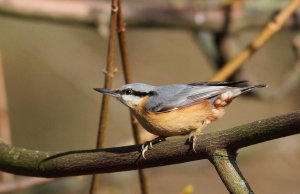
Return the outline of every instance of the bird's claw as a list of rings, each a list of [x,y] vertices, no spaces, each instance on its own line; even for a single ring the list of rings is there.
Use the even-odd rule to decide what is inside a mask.
[[[196,153],[196,148],[195,150],[196,142],[197,137],[196,139],[197,136],[193,133],[190,133],[189,138],[188,139],[191,144],[192,142],[192,148],[195,153]]]
[[[146,159],[145,155],[146,151],[150,150],[149,149],[149,145],[147,145],[143,144],[142,147],[142,151],[141,149],[142,153],[142,157],[145,159]],[[151,146],[150,145],[150,147],[151,147]]]
[[[192,145],[192,148],[195,153],[197,153],[196,149],[196,145],[197,135],[201,135],[204,133],[202,133],[198,131],[199,132],[195,131],[193,133],[192,131],[189,135],[188,139],[189,143],[193,144]]]
[[[151,150],[149,149],[153,148],[153,144],[152,141],[147,141],[149,142],[145,142],[142,146],[142,151],[141,149],[142,153],[142,157],[145,159],[146,159],[145,155],[146,151]]]
[[[158,137],[150,141],[145,142],[142,146],[142,151],[141,149],[142,155],[142,156],[145,160],[146,159],[145,155],[146,151],[151,150],[149,149],[153,148],[153,145],[162,141],[166,138],[163,137]]]

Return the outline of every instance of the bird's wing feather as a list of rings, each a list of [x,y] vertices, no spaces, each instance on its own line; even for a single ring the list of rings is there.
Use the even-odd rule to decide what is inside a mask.
[[[213,98],[221,94],[228,87],[224,86],[207,86],[203,85],[199,86],[193,85],[172,85],[170,86],[166,86],[156,89],[157,95],[151,97],[151,98],[145,107],[147,111],[154,112],[165,112],[191,105],[200,102],[204,100]]]
[[[249,82],[244,80],[243,81],[239,81],[225,82],[198,82],[190,83],[187,85],[194,86],[233,86],[244,83],[245,83]]]

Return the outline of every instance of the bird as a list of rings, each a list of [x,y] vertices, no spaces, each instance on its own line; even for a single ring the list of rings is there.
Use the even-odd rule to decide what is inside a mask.
[[[262,88],[268,86],[263,84],[253,85],[245,85],[246,81],[234,81],[232,82],[198,82],[183,84],[174,84],[155,86],[143,83],[132,83],[124,85],[117,89],[99,88],[93,88],[99,92],[114,97],[130,109],[144,129],[153,134],[159,137],[147,143],[142,146],[142,155],[145,159],[145,153],[151,148],[153,143],[158,142],[170,136],[189,135],[188,139],[192,146],[194,152],[196,152],[195,145],[196,145],[197,135],[201,135],[204,128],[210,123],[222,117],[225,112],[225,107],[229,105],[233,99],[256,88]]]

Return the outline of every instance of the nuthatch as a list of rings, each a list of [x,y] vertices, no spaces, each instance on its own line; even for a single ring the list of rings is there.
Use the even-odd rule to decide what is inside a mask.
[[[128,84],[114,90],[103,88],[95,88],[96,91],[114,97],[130,108],[142,126],[149,132],[162,138],[179,135],[189,135],[189,140],[192,144],[193,150],[196,152],[195,148],[196,136],[198,134],[212,121],[216,120],[224,115],[224,107],[228,105],[233,99],[243,93],[248,92],[255,88],[267,87],[266,85],[240,86],[236,86],[247,81],[239,81],[237,82],[202,82],[186,84],[177,84],[158,86],[154,86],[142,83],[136,83]],[[151,141],[149,145],[143,146],[142,154],[145,159],[145,153],[149,147],[153,147]]]

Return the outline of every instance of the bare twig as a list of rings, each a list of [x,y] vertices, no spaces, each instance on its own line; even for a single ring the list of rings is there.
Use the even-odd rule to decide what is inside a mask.
[[[240,171],[236,162],[236,153],[223,149],[217,149],[211,153],[210,158],[211,163],[215,166],[216,170],[218,173],[229,192],[233,194],[246,194],[253,193],[253,192],[250,187],[246,180],[242,175],[241,171]]]
[[[23,178],[20,180],[15,180],[9,181],[2,183],[0,183],[0,193],[9,193],[32,187],[35,186],[50,183],[48,182],[53,182],[54,180],[58,180],[58,179],[40,178],[33,177],[35,178],[29,177],[25,177],[27,178]]]
[[[10,124],[9,121],[8,108],[6,96],[5,82],[4,78],[4,74],[2,60],[2,56],[0,53],[0,136],[6,143],[11,144]],[[0,180],[4,181],[4,182],[8,181],[12,181],[14,177],[12,174],[5,173],[1,173],[0,171]]]
[[[112,86],[112,82],[115,72],[114,64],[115,62],[115,56],[116,44],[115,46],[116,41],[117,25],[117,12],[118,8],[117,4],[117,0],[112,0],[112,10],[111,15],[110,32],[110,36],[108,46],[107,60],[107,64],[105,72],[105,80],[104,87],[107,88],[111,88]],[[106,95],[104,95],[102,101],[100,116],[99,123],[99,132],[97,140],[97,147],[101,148],[103,146],[104,138],[104,129],[105,131],[107,125],[107,121],[109,97]]]
[[[23,148],[19,148],[0,142],[0,170],[16,174],[41,177],[58,177],[82,175],[100,173],[105,173],[125,171],[153,167],[168,165],[209,158],[209,153],[219,149],[225,149],[234,152],[240,148],[286,136],[292,135],[300,133],[300,111],[299,111],[263,120],[256,121],[251,123],[229,129],[213,132],[199,136],[196,145],[197,154],[191,149],[190,145],[186,144],[187,136],[166,138],[168,139],[155,145],[153,149],[147,153],[147,159],[142,159],[140,150],[142,145],[137,145],[120,147],[91,150],[74,151],[57,153],[29,150]]]
[[[131,83],[132,81],[131,73],[130,69],[130,65],[129,61],[128,52],[126,41],[126,26],[124,23],[122,14],[122,9],[121,4],[122,6],[121,0],[118,0],[119,9],[118,16],[118,30],[119,40],[120,50],[122,62],[123,69],[125,81],[125,83]]]
[[[118,0],[118,8],[119,6],[118,15],[118,29],[119,41],[121,57],[122,62],[123,72],[125,80],[126,85],[127,84],[132,82],[132,78],[131,76],[129,59],[127,46],[126,43],[126,36],[125,31],[126,33],[126,27],[123,20],[122,11],[122,4],[121,0]],[[137,120],[132,112],[130,112],[130,116],[132,129],[135,142],[135,144],[140,144],[141,142],[139,130],[139,125],[137,121]],[[138,173],[140,184],[141,193],[143,194],[147,194],[148,193],[146,177],[145,173],[142,169],[138,169]]]
[[[115,60],[115,53],[116,47],[115,42],[116,44],[117,28],[117,15],[118,9],[117,0],[112,0],[111,11],[111,15],[109,40],[108,47],[107,60],[107,64],[105,74],[105,80],[104,87],[107,88],[111,88],[112,86],[112,81],[114,76],[115,70],[114,66]],[[102,148],[103,146],[105,134],[105,130],[107,127],[108,105],[109,107],[109,96],[105,95],[104,95],[102,99],[101,109],[100,114],[99,125],[97,137],[97,145],[96,143],[97,148]],[[90,193],[92,194],[96,194],[98,190],[99,190],[98,185],[100,179],[99,175],[93,175],[91,184]]]
[[[229,62],[219,71],[217,72],[211,80],[214,81],[224,81],[230,76],[243,64],[260,48],[272,37],[281,29],[283,25],[299,6],[300,4],[300,0],[291,0],[289,4],[271,21],[270,21],[258,36],[254,39],[250,45],[249,45],[235,57]]]

